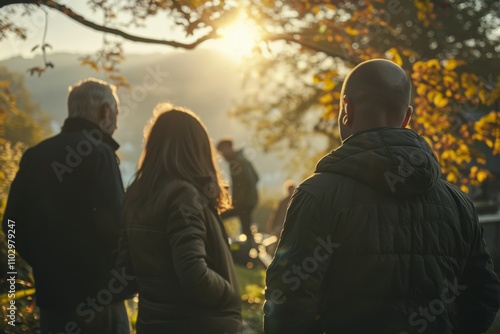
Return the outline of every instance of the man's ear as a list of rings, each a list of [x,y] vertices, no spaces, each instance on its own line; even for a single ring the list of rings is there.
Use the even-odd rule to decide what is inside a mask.
[[[104,103],[101,107],[99,111],[99,116],[98,123],[101,129],[102,129],[106,131],[112,126],[113,120],[113,111],[111,107],[110,107],[108,103]]]
[[[352,104],[350,99],[345,95],[342,97],[342,101],[344,108],[344,114],[342,118],[342,123],[347,126],[349,126],[352,124],[354,117],[354,112]]]
[[[413,111],[412,105],[411,107],[410,105],[407,109],[405,117],[403,123],[402,122],[401,128],[405,128],[408,124],[411,118]]]
[[[106,119],[110,118],[111,115],[110,115],[112,111],[108,103],[103,103],[99,111],[99,120]]]

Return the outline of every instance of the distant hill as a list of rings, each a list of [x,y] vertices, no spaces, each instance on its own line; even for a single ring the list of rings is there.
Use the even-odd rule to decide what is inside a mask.
[[[228,116],[228,111],[241,95],[242,69],[231,59],[215,51],[204,49],[199,49],[187,52],[176,52],[166,55],[155,54],[149,55],[128,55],[121,68],[131,86],[130,90],[120,89],[119,94],[123,112],[115,138],[121,145],[119,152],[122,162],[121,167],[125,184],[129,184],[142,148],[143,136],[143,128],[152,115],[152,111],[157,102],[170,101],[174,104],[187,107],[199,115],[206,125],[213,140],[216,141],[224,135],[229,135],[234,138],[237,146],[250,142],[252,132],[244,127],[238,120]],[[30,59],[18,57],[0,61],[0,66],[6,66],[9,71],[25,73],[25,83],[34,100],[38,102],[44,111],[52,117],[52,126],[54,133],[58,132],[67,114],[66,108],[67,88],[79,80],[89,77],[105,79],[102,73],[97,73],[85,66],[81,66],[78,58],[82,56],[77,54],[56,53],[48,55],[50,60],[56,67],[39,77],[26,74],[28,68],[42,64],[40,56]],[[287,174],[277,156],[253,150],[252,159],[261,177],[260,187],[265,189],[265,193],[272,196],[281,194],[281,185]]]

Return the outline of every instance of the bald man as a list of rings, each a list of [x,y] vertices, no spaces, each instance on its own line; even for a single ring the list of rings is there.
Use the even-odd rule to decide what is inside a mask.
[[[409,77],[398,65],[385,60],[378,59],[360,63],[343,82],[338,123],[342,145],[319,161],[314,174],[299,186],[292,197],[275,257],[267,272],[267,279],[264,327],[266,333],[369,333],[392,334],[423,333],[484,333],[492,323],[500,304],[500,284],[484,242],[476,211],[471,201],[458,189],[442,179],[440,167],[432,150],[420,135],[406,128],[412,113],[410,102],[411,83]]]

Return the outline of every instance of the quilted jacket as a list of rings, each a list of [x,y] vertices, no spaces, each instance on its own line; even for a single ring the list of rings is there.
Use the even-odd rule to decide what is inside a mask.
[[[265,316],[265,333],[379,333],[387,334],[426,333],[482,333],[489,328],[499,307],[500,285],[484,242],[474,206],[462,192],[442,179],[439,165],[433,152],[424,139],[409,129],[380,128],[359,133],[349,138],[337,149],[326,156],[318,163],[315,174],[301,184],[292,197],[275,257],[267,272]]]

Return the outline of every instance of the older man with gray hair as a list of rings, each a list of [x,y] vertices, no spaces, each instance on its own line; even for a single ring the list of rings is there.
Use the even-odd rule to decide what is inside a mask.
[[[131,277],[114,269],[115,251],[119,240],[123,186],[115,152],[119,146],[111,137],[117,127],[118,103],[115,87],[103,81],[90,78],[79,82],[69,88],[68,103],[68,115],[60,133],[27,150],[22,157],[18,172],[11,186],[3,223],[4,232],[15,226],[16,250],[32,266],[36,288],[36,302],[40,309],[40,324],[42,333],[129,333],[129,324],[123,299],[133,282]]]

